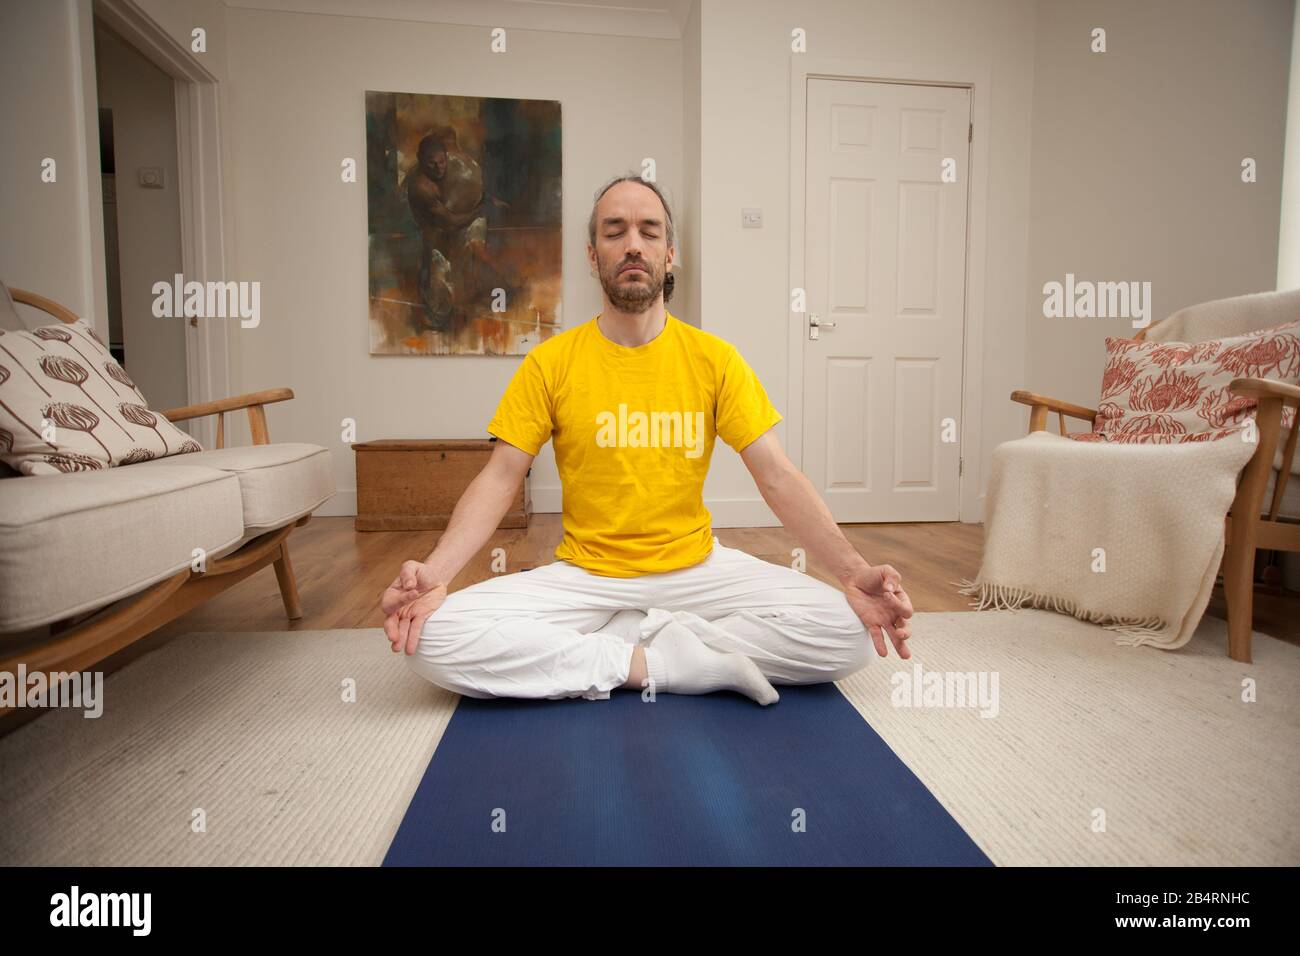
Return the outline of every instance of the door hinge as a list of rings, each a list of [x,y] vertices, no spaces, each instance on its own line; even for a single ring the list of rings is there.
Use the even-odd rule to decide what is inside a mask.
[[[973,123],[968,124],[968,143],[973,142]]]
[[[959,457],[959,478],[964,474],[964,459],[961,457]]]

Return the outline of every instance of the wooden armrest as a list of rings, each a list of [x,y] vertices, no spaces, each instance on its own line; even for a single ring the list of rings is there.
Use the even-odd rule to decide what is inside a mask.
[[[1040,395],[1024,390],[1016,390],[1011,393],[1011,400],[1031,406],[1029,432],[1046,430],[1047,415],[1053,411],[1059,414],[1059,433],[1063,436],[1068,435],[1065,420],[1066,416],[1085,420],[1091,425],[1098,414],[1096,410]]]
[[[1236,378],[1229,383],[1229,390],[1236,394],[1259,399],[1269,397],[1281,399],[1286,404],[1294,404],[1300,401],[1300,387],[1274,380],[1261,378]]]
[[[210,402],[169,410],[162,413],[168,420],[174,422],[217,414],[216,448],[225,448],[225,412],[246,408],[252,440],[255,445],[268,444],[270,440],[264,405],[291,399],[295,396],[290,388],[276,388],[217,400]]]
[[[1095,419],[1098,414],[1097,410],[1088,408],[1048,397],[1041,396],[1025,390],[1017,390],[1012,392],[1010,397],[1014,401],[1031,406],[1041,406],[1050,411],[1091,422]]]
[[[175,422],[257,406],[288,400],[294,397],[292,390],[287,388],[276,388],[243,395],[225,398],[205,403],[168,410],[161,413],[170,421]]]
[[[78,320],[78,316],[70,310],[51,299],[19,288],[9,287],[10,295],[14,302],[28,305],[45,312],[65,323],[72,323]]]

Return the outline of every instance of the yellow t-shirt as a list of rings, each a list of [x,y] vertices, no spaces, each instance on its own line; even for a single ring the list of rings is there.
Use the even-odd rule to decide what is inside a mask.
[[[614,343],[600,330],[596,318],[550,338],[529,351],[510,382],[486,431],[534,456],[551,437],[563,491],[563,539],[554,556],[604,576],[631,577],[692,566],[707,558],[714,547],[710,513],[703,504],[702,490],[717,435],[738,452],[782,420],[754,372],[731,343],[685,323],[668,313],[663,331],[651,341],[634,349]]]

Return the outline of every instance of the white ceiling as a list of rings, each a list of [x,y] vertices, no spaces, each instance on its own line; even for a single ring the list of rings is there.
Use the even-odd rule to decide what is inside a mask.
[[[224,0],[227,7],[310,14],[456,24],[672,39],[680,39],[694,0],[519,0]]]

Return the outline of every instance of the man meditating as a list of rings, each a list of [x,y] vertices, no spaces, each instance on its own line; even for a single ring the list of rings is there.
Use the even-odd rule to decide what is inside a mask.
[[[837,681],[866,665],[870,651],[887,656],[886,636],[905,660],[913,610],[895,568],[871,565],[849,544],[811,483],[786,456],[772,427],[782,419],[752,369],[729,342],[682,322],[665,310],[673,289],[674,227],[670,209],[656,185],[628,175],[602,188],[589,220],[588,260],[603,289],[604,308],[595,318],[534,346],[516,371],[487,429],[500,440],[487,464],[465,491],[434,551],[422,562],[407,560],[382,598],[387,638],[423,678],[469,697],[606,699],[617,688],[679,694],[737,691],[766,706],[779,700],[774,685]],[[719,544],[701,494],[716,436],[739,453],[767,504],[804,549],[831,568],[845,590]],[[552,439],[563,492],[563,537],[552,564],[500,576],[448,594],[448,584],[494,533],[543,443]]]

